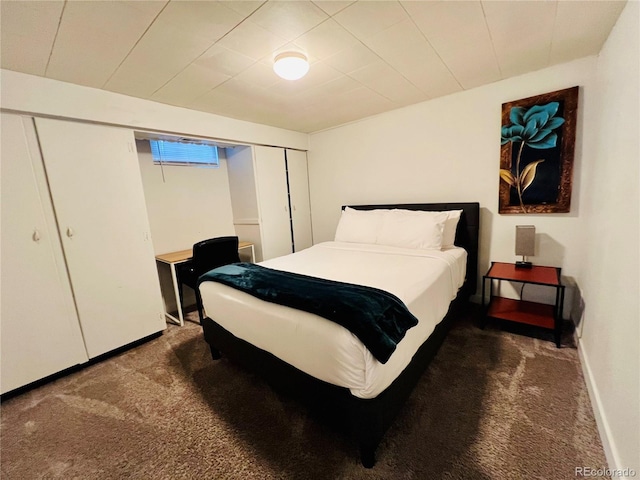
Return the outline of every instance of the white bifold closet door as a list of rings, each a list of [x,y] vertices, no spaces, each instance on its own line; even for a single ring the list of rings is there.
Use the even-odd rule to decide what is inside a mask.
[[[256,146],[254,151],[255,159],[255,168],[260,228],[262,241],[262,255],[264,260],[285,255],[292,253],[292,242],[286,170],[285,167],[284,150],[279,148]]]
[[[2,232],[1,251],[1,296],[0,300],[1,338],[1,386],[4,393],[75,365],[88,361],[74,304],[73,298],[32,118],[1,113],[2,144],[0,177],[2,194],[1,211]]]
[[[35,122],[56,216],[86,348],[91,358],[137,340],[166,328],[138,160],[132,131],[114,127],[41,118],[37,118]]]
[[[305,151],[289,150],[286,151],[288,177],[291,207],[291,219],[293,231],[294,245],[294,250],[299,251],[312,246],[312,233],[308,175],[307,156]]]

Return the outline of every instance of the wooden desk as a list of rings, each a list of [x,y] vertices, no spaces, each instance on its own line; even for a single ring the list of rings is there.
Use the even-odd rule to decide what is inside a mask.
[[[180,300],[179,286],[177,276],[176,265],[189,261],[192,257],[192,249],[178,251],[162,254],[156,256],[156,261],[163,264],[168,265],[170,269],[174,296],[177,308],[177,317],[167,311],[166,306],[166,301],[164,302],[165,306],[165,314],[168,319],[182,327],[184,324],[184,318],[183,309]],[[251,262],[255,262],[255,248],[253,243],[244,241],[240,241],[238,250],[249,249],[251,253]]]

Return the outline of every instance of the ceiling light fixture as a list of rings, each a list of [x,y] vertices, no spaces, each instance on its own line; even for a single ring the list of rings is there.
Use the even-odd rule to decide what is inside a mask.
[[[309,64],[305,55],[297,52],[287,52],[277,55],[275,58],[273,67],[276,74],[282,78],[288,80],[296,80],[302,78],[309,71]]]

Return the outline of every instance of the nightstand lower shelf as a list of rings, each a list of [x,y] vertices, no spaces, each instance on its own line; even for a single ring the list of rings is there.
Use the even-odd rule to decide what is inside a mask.
[[[496,319],[525,324],[554,331],[554,339],[557,347],[561,348],[562,318],[565,286],[561,282],[561,268],[541,266],[535,265],[529,268],[518,268],[514,263],[492,262],[490,269],[483,277],[482,290],[482,304],[484,312],[484,317],[480,327],[484,327],[487,318],[491,317]],[[503,297],[499,295],[500,291],[494,293],[494,282],[499,288],[502,281],[519,283],[523,285],[520,291],[521,297],[524,285],[531,284],[549,287],[555,289],[555,305],[550,305],[541,303]],[[487,296],[487,282],[489,286],[488,305],[486,304]]]
[[[554,316],[555,306],[526,301],[512,299],[500,297],[492,297],[486,316],[493,318],[517,322],[536,326],[549,329],[555,329],[555,321]]]

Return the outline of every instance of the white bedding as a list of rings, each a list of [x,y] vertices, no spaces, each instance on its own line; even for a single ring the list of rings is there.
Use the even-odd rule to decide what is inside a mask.
[[[355,397],[373,398],[386,389],[408,364],[417,350],[443,318],[464,281],[467,254],[464,249],[456,247],[444,250],[418,250],[368,244],[325,242],[296,253],[262,262],[265,267],[383,289],[399,297],[419,320],[419,324],[408,331],[386,364],[379,363],[353,334],[340,325],[316,315],[260,300],[252,296],[216,282],[202,282],[200,289],[206,314],[229,332],[270,353],[312,376],[335,385],[348,388]]]

